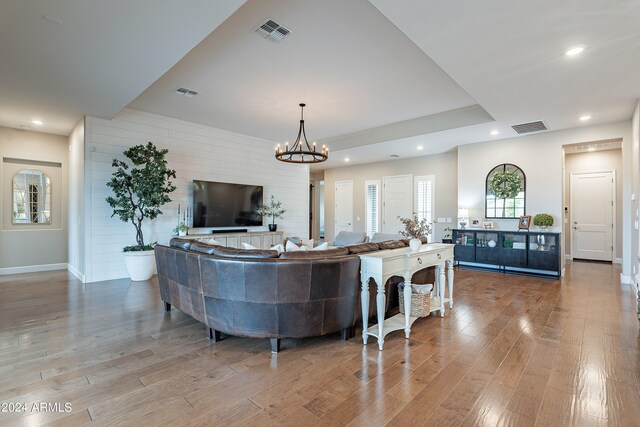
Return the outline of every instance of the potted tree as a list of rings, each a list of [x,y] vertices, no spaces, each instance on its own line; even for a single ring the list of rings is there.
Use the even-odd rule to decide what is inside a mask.
[[[268,225],[269,231],[274,232],[277,230],[277,224],[275,224],[275,218],[282,218],[286,210],[279,201],[275,199],[275,196],[271,195],[270,203],[267,205],[262,205],[258,207],[257,211],[261,216],[265,217],[271,217],[272,219],[271,224]]]
[[[176,177],[175,171],[168,168],[165,156],[169,151],[165,149],[159,150],[149,141],[146,146],[142,144],[131,147],[122,153],[129,161],[114,159],[111,166],[116,169],[107,185],[115,194],[106,198],[107,203],[113,210],[112,217],[117,216],[124,222],[131,222],[136,230],[136,244],[124,247],[125,262],[130,278],[134,281],[147,280],[153,275],[155,262],[154,257],[153,244],[145,244],[142,227],[144,219],[152,220],[162,214],[160,207],[170,201],[169,194],[176,189],[169,179]]]

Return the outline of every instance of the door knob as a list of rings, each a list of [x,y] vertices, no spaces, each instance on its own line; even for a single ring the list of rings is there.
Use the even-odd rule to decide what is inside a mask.
[[[573,229],[577,230],[578,228],[579,227],[575,227],[574,225]]]

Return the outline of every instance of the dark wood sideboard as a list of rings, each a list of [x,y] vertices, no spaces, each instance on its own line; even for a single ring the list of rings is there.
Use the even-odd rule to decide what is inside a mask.
[[[548,276],[560,278],[562,269],[561,234],[551,232],[490,230],[478,229],[453,229],[452,238],[455,245],[454,252],[455,261],[462,266],[492,269],[507,272]]]

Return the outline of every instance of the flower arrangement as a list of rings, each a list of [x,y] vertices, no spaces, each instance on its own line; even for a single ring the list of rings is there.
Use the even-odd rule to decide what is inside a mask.
[[[534,225],[543,228],[553,226],[554,220],[552,216],[548,214],[544,213],[542,213],[534,216],[533,221]]]
[[[287,211],[282,206],[281,202],[275,199],[275,198],[272,194],[269,205],[262,205],[258,207],[257,212],[262,216],[272,217],[272,225],[275,224],[275,219],[283,217],[283,214]]]
[[[488,190],[496,196],[496,198],[502,199],[515,198],[519,193],[521,188],[520,177],[516,172],[505,171],[503,172],[499,172],[493,175],[488,184]]]
[[[431,226],[429,222],[425,217],[421,221],[415,212],[411,218],[398,217],[398,218],[404,226],[405,230],[399,232],[404,236],[413,239],[418,239],[431,233]]]

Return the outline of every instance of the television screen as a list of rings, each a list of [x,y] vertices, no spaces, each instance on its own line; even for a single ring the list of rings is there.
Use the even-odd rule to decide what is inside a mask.
[[[193,180],[193,227],[226,227],[249,226],[262,226],[262,216],[257,213],[257,209],[263,202],[263,187],[261,186],[203,181]]]

